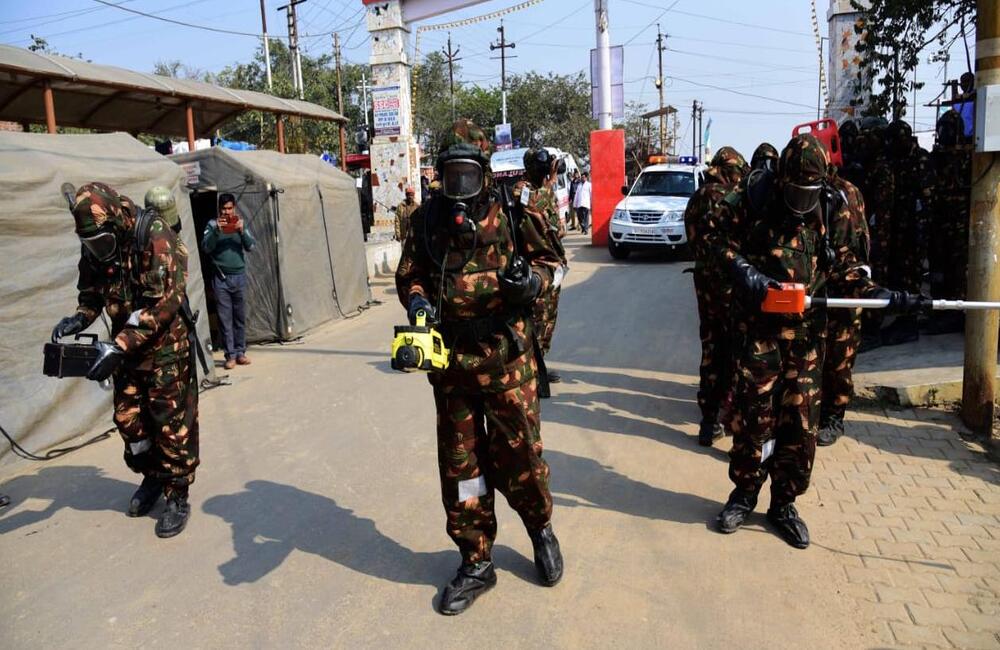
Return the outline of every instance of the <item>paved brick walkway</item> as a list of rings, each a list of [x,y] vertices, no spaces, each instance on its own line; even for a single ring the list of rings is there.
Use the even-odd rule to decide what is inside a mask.
[[[849,415],[848,436],[829,448],[818,449],[814,488],[805,499],[824,509],[828,529],[817,543],[840,555],[844,569],[844,583],[837,591],[854,600],[862,617],[886,645],[973,648],[1000,648],[1000,467],[986,458],[981,447],[959,438],[960,423],[952,414],[931,409],[881,412],[865,411]]]

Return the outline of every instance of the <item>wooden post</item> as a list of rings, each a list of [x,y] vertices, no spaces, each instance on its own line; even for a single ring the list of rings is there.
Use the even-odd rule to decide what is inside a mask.
[[[187,138],[189,146],[189,151],[193,152],[195,149],[195,132],[193,111],[193,107],[191,103],[186,104],[186,120]]]
[[[968,300],[1000,300],[1000,266],[996,261],[1000,253],[1000,168],[997,151],[973,154],[969,245]],[[995,411],[999,313],[995,311],[971,311],[966,313],[965,356],[963,387],[962,418],[969,427],[980,433],[991,433]],[[1000,8],[995,0],[978,0],[976,67],[976,87],[1000,86],[1000,56],[995,55],[1000,41]],[[994,436],[991,441],[996,449],[1000,449],[1000,438]]]
[[[283,115],[279,113],[276,117],[277,144],[279,153],[285,153],[285,135],[284,130]]]
[[[49,134],[54,134],[57,132],[53,92],[50,81],[46,80],[43,87],[43,92],[44,106],[46,117],[47,130]]]

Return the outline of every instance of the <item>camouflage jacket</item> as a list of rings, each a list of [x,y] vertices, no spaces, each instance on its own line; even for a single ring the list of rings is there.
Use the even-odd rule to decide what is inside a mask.
[[[763,273],[780,282],[803,283],[809,295],[829,295],[835,297],[858,297],[866,295],[876,288],[863,264],[852,249],[860,239],[846,201],[832,201],[828,217],[829,233],[819,210],[802,221],[791,219],[781,202],[780,192],[771,191],[769,200],[758,213],[750,209],[745,186],[736,191],[729,193],[711,214],[709,243],[722,264],[732,263],[737,256],[742,256]],[[803,338],[809,331],[820,332],[825,329],[825,317],[814,309],[802,314],[762,314],[755,306],[744,306],[742,321],[755,323],[762,329],[785,339]],[[832,259],[824,262],[826,245],[833,252]]]
[[[527,178],[522,178],[515,185],[513,189],[513,196],[514,200],[521,203],[525,212],[530,212],[533,219],[546,224],[545,233],[552,247],[560,257],[562,264],[567,265],[565,253],[561,241],[566,235],[565,224],[559,217],[557,199],[553,190],[548,186],[536,189]],[[528,193],[527,197],[523,193],[527,187]]]
[[[689,200],[684,213],[684,220],[687,239],[694,258],[696,270],[728,284],[728,279],[718,266],[717,259],[712,253],[710,245],[710,231],[715,225],[710,215],[716,210],[719,204],[728,193],[734,190],[736,186],[725,184],[719,177],[706,172],[705,181]]]
[[[402,242],[409,230],[409,225],[413,214],[419,208],[419,204],[415,202],[409,205],[404,201],[396,206],[395,211],[394,235],[396,240]]]
[[[833,189],[839,192],[846,206],[849,217],[847,220],[831,219],[830,227],[831,231],[830,242],[841,242],[848,247],[860,264],[868,266],[870,259],[870,236],[866,216],[865,202],[860,189],[849,181],[834,174],[830,176],[829,181]]]
[[[935,176],[932,161],[927,151],[914,144],[910,153],[902,158],[892,158],[888,161],[892,164],[894,180],[893,195],[893,215],[919,215],[929,213],[934,192]]]
[[[396,273],[396,287],[400,301],[407,309],[412,295],[421,295],[436,307],[440,299],[439,327],[452,354],[448,371],[430,374],[430,383],[473,392],[502,392],[521,385],[535,376],[536,368],[533,354],[530,306],[507,305],[499,289],[497,272],[508,267],[516,251],[541,278],[543,294],[548,288],[561,261],[545,234],[548,225],[533,211],[526,211],[512,234],[511,221],[503,212],[499,200],[484,200],[469,207],[468,217],[476,222],[476,233],[455,234],[449,227],[450,202],[442,197],[433,197],[414,214]],[[485,329],[486,334],[470,335],[472,328]]]
[[[105,309],[110,319],[115,342],[126,352],[127,365],[144,371],[180,360],[189,350],[188,329],[180,311],[186,289],[188,253],[179,236],[157,217],[150,224],[147,244],[142,252],[135,250],[134,229],[130,229],[124,242],[120,242],[121,267],[109,267],[96,262],[88,255],[82,255],[79,263],[78,308],[89,326]],[[123,208],[134,216],[126,223],[134,223],[135,205],[123,196]]]
[[[881,220],[889,220],[892,212],[893,200],[895,193],[895,180],[889,160],[883,156],[877,156],[865,164],[864,184],[859,186],[865,199],[867,218],[870,226],[875,227]]]
[[[947,204],[960,200],[968,200],[971,183],[971,169],[972,157],[970,147],[964,148],[938,149],[931,154],[934,165],[936,182],[935,202],[945,209]]]

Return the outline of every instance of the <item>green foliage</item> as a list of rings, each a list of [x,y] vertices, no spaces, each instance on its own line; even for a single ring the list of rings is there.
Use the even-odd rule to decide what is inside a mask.
[[[852,0],[852,6],[863,14],[854,29],[861,37],[856,48],[862,59],[855,87],[860,97],[870,91],[870,100],[864,114],[899,117],[906,114],[907,96],[912,90],[924,87],[922,82],[914,83],[912,74],[924,49],[929,45],[936,42],[945,47],[958,29],[957,25],[975,26],[976,0],[872,0],[868,3],[857,0]]]
[[[589,132],[596,126],[590,115],[590,87],[582,73],[571,75],[539,74],[530,72],[522,75],[511,75],[508,79],[508,118],[512,125],[512,137],[523,146],[554,146],[570,152],[579,158],[587,155],[589,148]],[[447,61],[441,53],[433,52],[415,69],[413,77],[416,91],[415,128],[425,154],[433,156],[453,124]],[[502,119],[502,95],[499,86],[484,87],[476,84],[461,84],[456,80],[454,116],[470,118],[490,133]]]

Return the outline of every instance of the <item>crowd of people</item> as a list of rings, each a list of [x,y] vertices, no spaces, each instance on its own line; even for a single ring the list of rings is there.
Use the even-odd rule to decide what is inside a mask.
[[[754,508],[765,480],[771,478],[771,500],[767,516],[789,544],[802,549],[809,545],[809,531],[793,503],[808,487],[817,445],[832,445],[844,431],[844,418],[853,389],[852,372],[858,350],[916,340],[919,318],[926,303],[924,268],[928,269],[930,290],[938,297],[964,299],[971,149],[960,113],[952,110],[940,117],[933,154],[921,149],[906,122],[869,118],[840,126],[841,165],[833,165],[829,149],[810,133],[794,137],[780,154],[767,142],[756,148],[749,165],[733,147],[721,147],[704,173],[702,185],[689,202],[684,221],[695,259],[695,282],[702,346],[698,400],[702,415],[698,443],[709,446],[728,431],[733,437],[729,474],[735,487],[718,518],[719,531],[734,533]],[[886,310],[807,308],[801,313],[772,313],[762,307],[769,293],[786,283],[803,284],[808,296],[888,299]],[[961,318],[932,319],[926,328],[930,334],[960,329]]]

